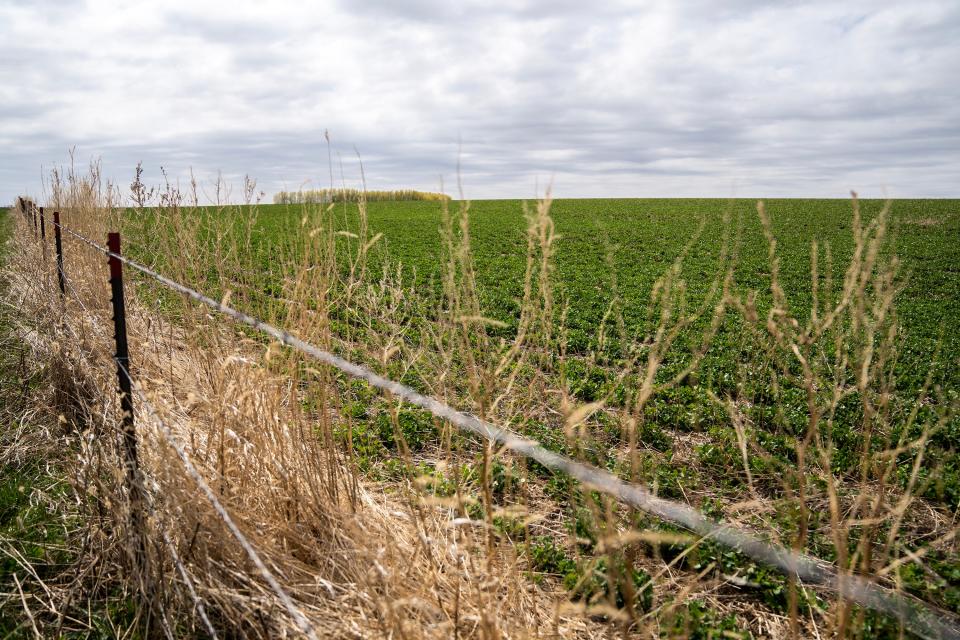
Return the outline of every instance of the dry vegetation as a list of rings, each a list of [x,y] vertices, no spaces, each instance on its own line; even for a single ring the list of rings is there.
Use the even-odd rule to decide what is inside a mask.
[[[413,190],[364,190],[344,188],[334,189],[317,189],[293,191],[281,191],[276,193],[273,198],[274,204],[326,204],[337,202],[409,201],[441,201],[451,199],[447,195],[440,193],[424,192]]]
[[[720,548],[453,431],[450,427],[236,327],[145,280],[127,288],[134,378],[146,397],[135,402],[146,516],[142,527],[131,528],[129,492],[124,481],[106,269],[103,256],[71,238],[64,238],[69,295],[59,298],[50,245],[42,252],[29,220],[15,214],[4,296],[42,381],[31,393],[30,418],[3,436],[6,457],[30,445],[49,452],[66,484],[55,501],[63,520],[63,546],[76,550],[63,571],[36,572],[27,558],[17,564],[24,588],[3,605],[23,612],[23,626],[45,636],[100,628],[89,602],[107,602],[111,632],[174,636],[208,635],[204,614],[221,637],[294,637],[308,625],[318,637],[788,637],[893,637],[902,631],[896,623],[850,606],[827,591],[816,591]],[[554,296],[554,233],[549,196],[528,209],[527,257],[518,329],[510,339],[497,335],[478,294],[471,250],[469,205],[443,201],[444,276],[439,304],[417,296],[396,270],[369,271],[368,254],[380,239],[368,233],[362,192],[356,231],[345,231],[335,206],[303,203],[291,209],[302,229],[277,256],[282,288],[262,311],[308,342],[355,359],[483,418],[520,429],[574,457],[596,463],[598,449],[613,450],[612,470],[624,478],[647,482],[656,436],[647,408],[654,398],[689,384],[726,319],[734,314],[757,359],[743,363],[742,376],[765,376],[804,393],[808,412],[793,457],[783,465],[736,395],[713,396],[736,438],[717,454],[742,481],[731,491],[677,496],[696,506],[896,588],[912,590],[910,575],[931,575],[930,559],[957,558],[956,512],[916,495],[927,442],[956,419],[958,401],[928,380],[912,411],[902,412],[891,372],[899,344],[894,300],[899,284],[896,261],[882,258],[887,214],[865,222],[852,202],[855,251],[841,282],[817,274],[830,255],[814,246],[813,313],[795,318],[779,285],[777,243],[759,206],[768,237],[772,306],[763,310],[732,281],[738,246],[733,220],[719,267],[703,295],[690,295],[680,273],[684,257],[696,249],[696,235],[656,284],[648,308],[656,330],[633,339],[609,312],[625,355],[616,367],[616,379],[632,381],[616,404],[610,390],[586,405],[565,384],[564,313]],[[165,187],[152,211],[164,228],[139,249],[175,280],[191,284],[204,272],[240,310],[259,300],[248,278],[256,208],[240,241],[231,215],[207,216],[199,235],[196,195]],[[123,201],[93,166],[89,173],[54,173],[47,208],[62,210],[64,225],[97,240],[122,224]],[[835,422],[852,400],[858,406],[861,450],[856,474],[835,472]],[[182,463],[179,445],[265,563],[258,569]],[[670,456],[695,466],[706,434],[679,436]],[[685,366],[664,376],[661,366],[683,348]],[[293,611],[264,577],[267,572],[292,599]],[[681,339],[692,327],[700,327],[697,340]]]

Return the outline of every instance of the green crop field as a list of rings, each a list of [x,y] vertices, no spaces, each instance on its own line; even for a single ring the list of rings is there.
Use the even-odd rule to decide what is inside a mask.
[[[551,212],[560,238],[557,246],[555,283],[562,300],[569,304],[568,326],[573,334],[574,350],[590,350],[599,324],[612,301],[614,282],[622,299],[625,321],[632,331],[650,330],[645,322],[648,299],[655,280],[670,266],[703,222],[704,228],[683,265],[683,276],[692,295],[703,294],[716,272],[720,248],[725,234],[724,213],[743,223],[735,280],[740,288],[767,291],[769,280],[767,250],[753,200],[658,200],[554,200]],[[893,202],[890,251],[902,260],[906,287],[897,301],[905,333],[905,357],[925,372],[943,329],[945,361],[956,361],[960,347],[960,200],[914,200]],[[781,276],[790,304],[806,312],[811,304],[810,257],[812,241],[832,247],[835,279],[840,279],[852,251],[851,204],[849,200],[772,200],[766,202],[782,257]],[[525,222],[521,201],[479,201],[470,203],[472,246],[486,314],[511,326],[516,322],[525,261]],[[427,202],[369,203],[370,233],[383,233],[383,250],[375,257],[400,264],[417,278],[410,283],[438,292],[441,246],[439,205]],[[282,206],[260,207],[258,230],[266,238],[286,235],[291,221],[298,222],[297,213]],[[875,215],[884,204],[880,201],[861,202],[865,219]],[[944,370],[956,377],[956,366]]]
[[[615,333],[613,316],[620,313],[630,339],[642,340],[654,327],[648,309],[652,286],[690,243],[681,268],[692,307],[717,275],[724,242],[735,252],[735,291],[757,291],[761,312],[770,304],[770,265],[755,200],[687,199],[554,200],[551,211],[557,235],[553,278],[566,353],[606,364],[595,371],[571,367],[571,386],[580,400],[591,401],[601,392],[618,360],[618,339],[597,343],[603,323],[608,336]],[[885,254],[898,257],[902,289],[895,300],[900,326],[896,371],[897,389],[912,400],[931,370],[934,384],[955,392],[960,382],[960,200],[896,200],[892,202]],[[782,200],[765,201],[780,258],[780,279],[791,309],[798,319],[808,315],[812,302],[811,243],[820,247],[819,278],[822,286],[828,270],[823,253],[830,249],[833,281],[839,282],[853,251],[852,204],[849,200]],[[471,245],[483,315],[505,324],[490,331],[508,339],[517,329],[526,255],[524,203],[516,200],[472,201],[469,211]],[[384,268],[392,273],[400,265],[406,285],[428,300],[441,297],[441,207],[433,201],[368,202],[369,236],[382,235],[367,260],[369,277],[376,280]],[[259,205],[248,246],[247,265],[237,277],[265,294],[278,293],[283,276],[281,249],[303,234],[300,206]],[[699,372],[699,385],[719,394],[734,392],[741,329],[737,318],[727,318]],[[238,242],[229,236],[246,226],[249,209],[241,207],[222,210],[202,209],[201,217],[232,216],[235,228],[205,237],[209,244]],[[335,204],[334,218],[344,234],[338,240],[345,252],[351,241],[345,231],[357,232],[357,205]],[[676,352],[664,366],[664,376],[680,367],[690,346],[681,335]],[[953,425],[937,438],[948,450],[960,445],[960,427]],[[873,219],[886,203],[877,200],[860,202],[864,220]],[[673,427],[690,428],[680,422],[691,412],[671,410]],[[212,279],[195,283],[220,295],[220,284]],[[949,502],[956,505],[960,496],[960,484],[948,488]],[[134,241],[134,248],[146,257],[149,243]],[[135,224],[133,238],[152,236]],[[705,321],[687,332],[696,336]],[[948,465],[960,469],[954,457]],[[265,311],[252,303],[251,311]]]
[[[554,280],[559,302],[569,307],[565,320],[571,354],[595,351],[598,329],[610,305],[617,297],[628,330],[638,335],[651,329],[647,309],[652,286],[692,239],[696,240],[683,263],[682,274],[692,298],[703,294],[717,272],[720,251],[728,230],[724,215],[731,217],[739,243],[735,277],[738,290],[759,290],[761,306],[769,296],[770,276],[766,245],[753,200],[685,199],[627,199],[619,200],[556,200],[551,210],[558,236]],[[900,258],[904,287],[896,301],[903,333],[901,369],[903,383],[917,386],[932,365],[949,388],[960,387],[960,368],[955,366],[960,353],[960,201],[954,200],[893,200],[887,252]],[[798,316],[809,312],[811,301],[811,242],[832,249],[834,279],[839,280],[853,249],[850,200],[782,200],[766,201],[781,258],[781,280],[789,302]],[[516,328],[524,274],[526,221],[521,200],[473,201],[470,206],[471,242],[484,314],[508,325],[500,332],[507,337]],[[384,234],[371,253],[370,271],[375,273],[385,265],[402,265],[407,284],[428,296],[439,296],[441,262],[440,205],[435,202],[401,201],[368,203],[370,234]],[[277,285],[276,250],[300,232],[300,208],[286,205],[258,206],[251,260],[263,266],[259,273],[247,274],[268,290]],[[344,210],[343,229],[356,231],[356,205],[336,205]],[[869,219],[883,207],[883,201],[861,201],[864,218]],[[823,281],[825,266],[821,257],[820,274]]]
[[[693,239],[681,269],[692,301],[704,293],[718,272],[720,251],[732,225],[737,254],[735,280],[739,291],[757,290],[761,310],[769,300],[770,269],[755,200],[682,199],[554,200],[551,211],[558,237],[553,278],[559,305],[566,306],[567,351],[572,354],[596,352],[598,331],[612,303],[621,311],[629,333],[641,337],[653,327],[647,312],[652,286]],[[898,200],[891,202],[891,221],[885,251],[899,259],[903,288],[896,300],[902,338],[898,378],[906,389],[917,389],[932,366],[946,389],[960,387],[960,200]],[[850,200],[765,200],[781,259],[780,278],[789,303],[797,318],[809,313],[811,302],[811,244],[833,252],[833,278],[839,282],[853,249]],[[507,338],[515,332],[523,283],[526,243],[522,200],[473,201],[470,205],[471,245],[484,315],[507,325],[493,330]],[[442,248],[440,206],[437,202],[400,201],[368,203],[369,235],[383,234],[370,254],[368,270],[376,278],[382,269],[401,267],[407,284],[426,297],[439,297]],[[276,289],[282,276],[278,250],[301,232],[299,206],[259,205],[253,230],[249,265],[262,268],[243,275],[268,293]],[[336,205],[342,229],[357,231],[356,205]],[[860,201],[864,218],[870,220],[884,205],[883,201]],[[243,227],[246,207],[226,210]],[[231,242],[229,235],[208,238],[209,242]],[[820,257],[820,281],[824,281],[826,266]],[[220,283],[199,282],[216,288]],[[716,358],[725,360],[722,348]]]
[[[731,293],[745,297],[754,290],[761,319],[772,304],[769,248],[754,200],[686,199],[555,200],[550,211],[557,235],[552,262],[557,382],[578,403],[602,400],[612,412],[596,419],[592,448],[575,452],[549,425],[535,420],[513,425],[548,446],[620,472],[617,454],[625,431],[617,416],[637,389],[637,378],[618,376],[631,345],[643,345],[660,318],[649,310],[655,284],[679,257],[688,308],[696,308],[722,273],[725,254],[735,264]],[[782,374],[783,364],[749,338],[740,313],[728,311],[695,374],[650,399],[643,412],[639,477],[667,497],[686,499],[695,494],[729,503],[742,500],[748,481],[778,500],[797,459],[810,414],[805,390]],[[864,451],[875,454],[902,438],[917,438],[924,425],[936,423],[938,410],[957,401],[960,377],[960,201],[956,200],[892,200],[880,260],[897,266],[899,291],[895,297],[897,325],[889,401],[882,401],[891,432],[863,440],[864,411],[857,393],[845,395],[829,418],[830,470],[851,482],[863,473]],[[303,265],[297,248],[311,228],[300,205],[193,209],[191,225],[205,250],[199,267],[178,275],[217,297],[230,288],[234,305],[283,323],[284,284]],[[813,306],[812,245],[817,245],[818,289],[838,288],[855,249],[851,200],[766,200],[779,260],[779,279],[792,315],[803,324]],[[408,296],[423,302],[415,308],[436,315],[442,307],[444,251],[440,202],[369,202],[367,238],[376,238],[366,259],[366,279],[372,283],[399,273]],[[527,253],[527,221],[522,201],[478,201],[469,205],[469,235],[481,315],[493,320],[486,333],[510,341],[519,327]],[[960,422],[955,416],[931,432],[915,492],[939,507],[954,511],[960,504]],[[399,451],[384,406],[355,384],[349,386],[353,447],[359,456],[378,461],[386,450]],[[960,611],[960,579],[955,560],[931,554],[929,560],[942,577],[929,581],[919,573],[903,576],[909,591]],[[165,270],[173,269],[154,240],[169,231],[147,210],[127,212],[131,253]],[[338,203],[322,214],[337,230],[335,241],[344,271],[361,231],[357,205]],[[710,311],[682,332],[665,358],[657,379],[668,380],[688,363],[710,321]],[[440,436],[427,416],[405,410],[399,418],[406,442],[415,452],[436,445]],[[721,402],[730,397],[743,407],[751,448],[748,475],[744,477],[737,435]],[[569,486],[553,477],[546,490],[566,502],[573,522],[581,523],[582,497],[568,502]],[[359,338],[357,320],[335,308],[328,311],[334,333]],[[809,541],[811,551],[829,560],[836,556],[827,528]],[[908,484],[912,457],[904,450],[897,459],[894,482]],[[759,570],[755,579],[781,598],[784,582]],[[409,369],[388,370],[414,386],[432,373]],[[865,224],[877,217],[887,202],[860,201]],[[218,246],[242,247],[240,258],[218,257]],[[789,506],[777,521],[788,529],[796,524]],[[718,566],[741,563],[715,549]],[[407,317],[413,330],[431,318]],[[813,349],[829,355],[833,346],[817,344]],[[236,264],[223,283],[223,264]]]

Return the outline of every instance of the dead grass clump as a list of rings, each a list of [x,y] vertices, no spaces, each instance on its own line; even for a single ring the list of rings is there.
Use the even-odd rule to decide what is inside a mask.
[[[927,217],[909,221],[909,223],[917,226],[924,227],[928,227],[939,226],[943,224],[942,220]]]
[[[385,201],[428,201],[433,202],[449,200],[449,196],[442,193],[434,193],[411,190],[365,190],[342,188],[334,189],[317,189],[293,191],[281,191],[276,193],[273,198],[274,204],[327,204],[337,202],[358,202],[362,200],[366,202]]]

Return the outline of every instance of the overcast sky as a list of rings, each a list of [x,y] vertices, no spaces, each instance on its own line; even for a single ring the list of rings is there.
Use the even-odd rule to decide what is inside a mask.
[[[783,2],[690,0],[657,2],[378,0],[371,2],[205,2],[201,0],[150,2],[0,0],[0,141],[0,200],[9,201],[18,193],[40,194],[41,171],[66,160],[73,146],[80,161],[101,157],[106,175],[128,186],[137,160],[144,163],[147,181],[159,182],[161,165],[176,179],[192,170],[204,180],[220,171],[237,184],[245,173],[255,176],[268,197],[281,188],[323,187],[330,181],[324,130],[331,132],[336,180],[358,183],[357,153],[363,160],[369,188],[412,188],[455,191],[458,158],[467,197],[531,197],[551,181],[558,197],[667,196],[846,196],[851,188],[868,197],[960,197],[960,2],[953,0]]]

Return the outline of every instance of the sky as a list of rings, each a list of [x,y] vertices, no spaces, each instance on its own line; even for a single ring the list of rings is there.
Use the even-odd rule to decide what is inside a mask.
[[[0,0],[0,202],[24,193],[43,199],[42,180],[53,166],[100,160],[105,175],[126,191],[138,162],[143,162],[145,183],[186,181],[191,172],[207,186],[220,171],[239,199],[243,175],[255,177],[267,200],[279,190],[344,185],[377,189],[410,188],[463,194],[469,198],[534,198],[550,186],[555,197],[846,197],[852,189],[867,197],[960,197],[960,2],[953,0],[787,2],[740,0],[601,1],[567,0],[394,0],[311,2],[166,0],[159,2]]]

